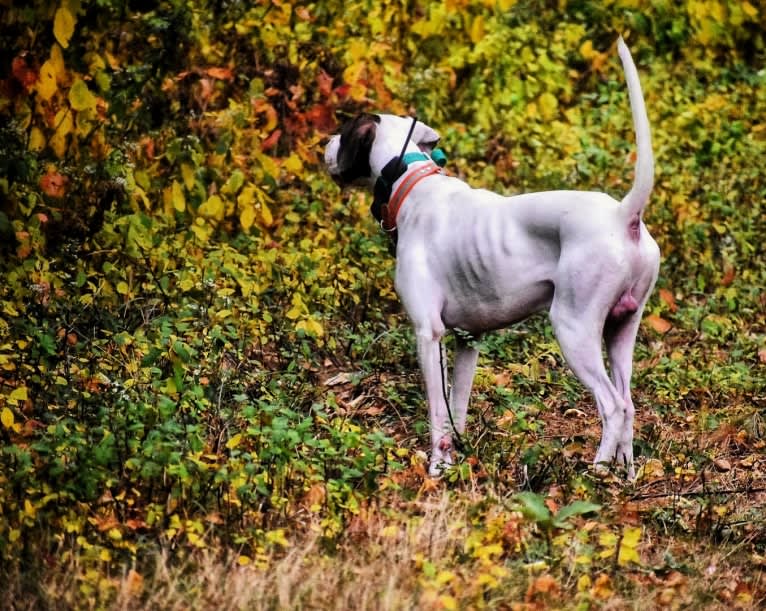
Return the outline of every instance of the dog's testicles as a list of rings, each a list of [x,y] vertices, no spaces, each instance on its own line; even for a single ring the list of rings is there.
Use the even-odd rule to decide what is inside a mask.
[[[636,312],[639,308],[639,304],[630,289],[622,294],[616,304],[611,309],[609,313],[610,319],[619,320],[627,316]]]

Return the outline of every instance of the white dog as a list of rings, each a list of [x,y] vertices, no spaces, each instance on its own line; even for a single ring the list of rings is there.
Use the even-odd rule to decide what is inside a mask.
[[[653,186],[654,166],[649,125],[636,67],[622,38],[617,44],[627,83],[638,150],[634,184],[621,202],[599,192],[553,191],[506,197],[471,187],[456,178],[442,174],[431,157],[440,136],[426,124],[390,115],[359,115],[334,136],[326,146],[325,159],[330,175],[341,185],[367,186],[375,191],[373,210],[385,229],[396,232],[396,289],[416,330],[418,359],[423,373],[430,416],[432,451],[429,473],[437,475],[452,462],[452,425],[459,435],[464,431],[467,408],[478,352],[465,338],[510,325],[546,307],[564,357],[579,380],[593,393],[602,423],[602,439],[595,457],[596,466],[618,460],[634,478],[632,445],[634,412],[630,389],[633,350],[642,312],[658,276],[660,251],[641,219]],[[448,406],[443,391],[442,337],[448,328],[466,332],[458,333],[453,378]],[[602,340],[606,346],[611,372],[610,380],[602,356]]]

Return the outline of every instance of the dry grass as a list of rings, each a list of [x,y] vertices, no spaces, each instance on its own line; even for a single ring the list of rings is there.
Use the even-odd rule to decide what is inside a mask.
[[[242,567],[237,557],[204,550],[182,561],[166,553],[158,553],[146,569],[132,569],[94,584],[76,558],[43,576],[38,600],[11,599],[9,609],[66,608],[105,608],[123,611],[146,609],[179,610],[197,609],[240,610],[304,609],[396,611],[406,609],[486,608],[491,609],[663,609],[667,608],[756,609],[764,602],[766,587],[763,570],[764,563],[746,542],[724,547],[646,531],[641,546],[642,566],[626,568],[606,563],[584,583],[579,578],[572,539],[547,562],[530,561],[530,545],[539,540],[539,531],[515,521],[499,499],[490,500],[476,493],[448,491],[442,485],[411,502],[391,498],[389,505],[364,509],[348,526],[332,551],[315,530],[292,538],[286,552]],[[482,587],[476,583],[489,566],[480,552],[466,544],[478,532],[490,532],[492,521],[499,516],[509,521],[496,541],[505,549],[497,564],[506,568],[496,584]],[[586,530],[596,523],[580,523]]]

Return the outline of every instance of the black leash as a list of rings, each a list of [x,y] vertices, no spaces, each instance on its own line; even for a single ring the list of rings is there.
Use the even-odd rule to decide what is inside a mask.
[[[455,437],[455,446],[458,451],[465,455],[468,454],[466,450],[470,450],[476,455],[476,450],[465,441],[456,428],[450,407],[446,385],[443,350],[444,346],[439,341],[438,345],[439,351],[439,361],[443,396],[451,427]]]

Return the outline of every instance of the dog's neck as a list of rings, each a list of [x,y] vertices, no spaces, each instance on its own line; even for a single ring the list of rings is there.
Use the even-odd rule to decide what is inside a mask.
[[[421,162],[432,161],[440,167],[446,166],[447,157],[441,149],[434,149],[430,155],[422,152],[409,152],[400,157],[394,157],[383,167],[373,189],[374,198],[371,211],[375,219],[380,223],[383,219],[383,208],[390,201],[394,184],[406,173],[410,164]]]

